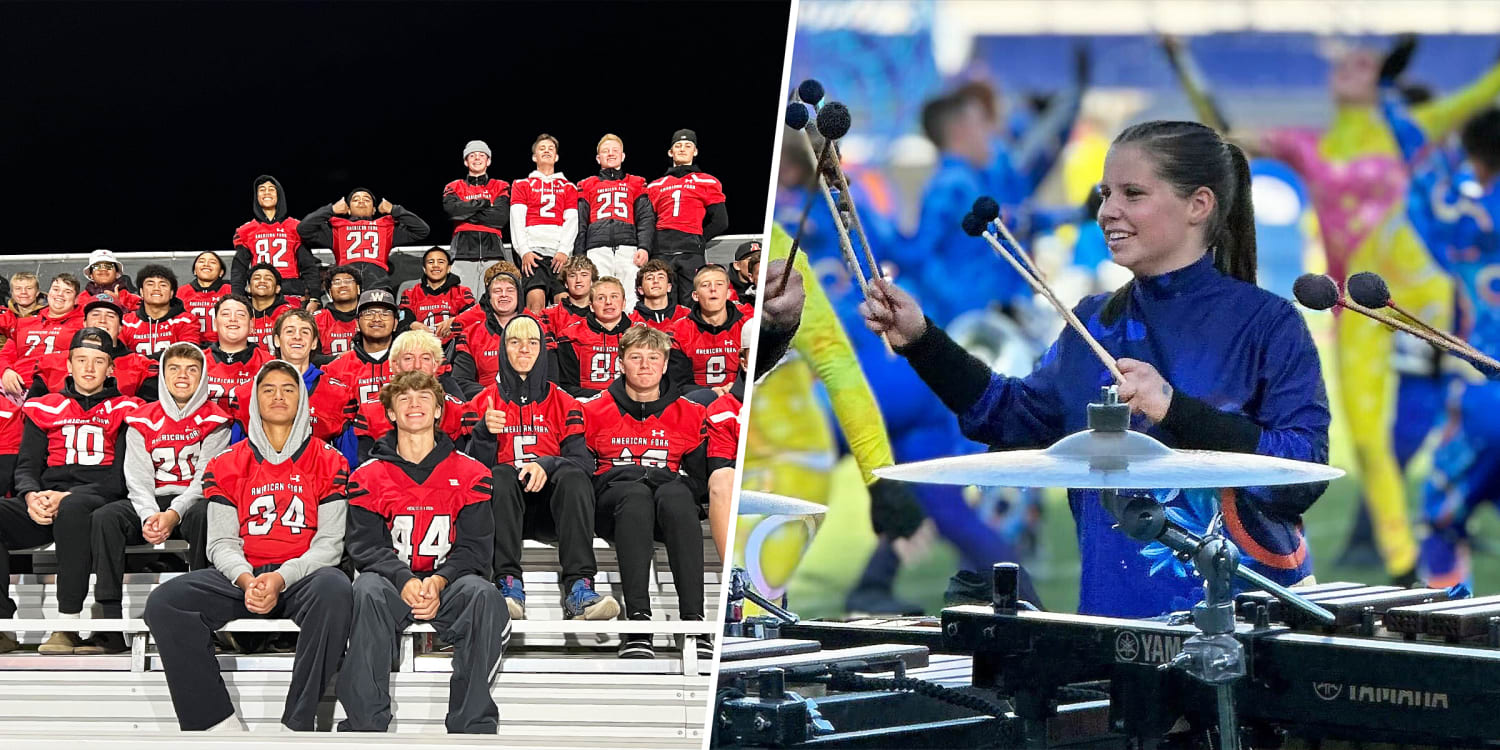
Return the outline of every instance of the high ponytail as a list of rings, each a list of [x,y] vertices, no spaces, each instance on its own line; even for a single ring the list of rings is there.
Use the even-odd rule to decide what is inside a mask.
[[[1244,152],[1238,147],[1224,140],[1217,131],[1201,123],[1184,121],[1151,121],[1129,127],[1116,138],[1112,146],[1131,144],[1143,149],[1154,164],[1156,174],[1182,197],[1187,197],[1200,187],[1207,187],[1215,195],[1215,211],[1208,224],[1205,239],[1214,255],[1215,267],[1222,273],[1246,282],[1256,283],[1256,250],[1249,164]],[[1111,325],[1123,314],[1134,280],[1117,289],[1101,310],[1101,321]]]

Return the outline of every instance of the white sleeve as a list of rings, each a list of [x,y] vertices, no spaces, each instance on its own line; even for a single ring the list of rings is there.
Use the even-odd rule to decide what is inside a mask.
[[[126,426],[126,450],[124,460],[124,471],[127,490],[130,501],[142,524],[154,514],[158,512],[156,497],[155,468],[149,454],[146,449],[144,439],[138,430]]]
[[[564,211],[560,242],[557,251],[571,255],[578,232],[578,212],[576,208],[571,208]]]
[[[203,499],[203,490],[202,477],[209,460],[229,447],[230,427],[226,425],[215,430],[204,438],[197,468],[188,488],[174,498],[170,508],[178,512],[179,517],[183,516],[192,505]]]
[[[527,252],[532,251],[526,235],[525,221],[527,212],[527,205],[511,203],[510,210],[511,243],[517,260]]]

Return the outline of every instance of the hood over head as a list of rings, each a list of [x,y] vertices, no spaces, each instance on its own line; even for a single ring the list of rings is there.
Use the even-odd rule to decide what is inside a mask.
[[[259,411],[257,382],[259,378],[258,372],[256,379],[251,381],[250,394],[248,405],[249,421],[246,432],[247,438],[262,459],[271,464],[279,464],[294,457],[308,441],[312,434],[308,392],[304,377],[294,377],[298,387],[298,405],[289,437],[279,452],[275,450],[266,435]],[[278,363],[289,367],[295,372],[296,368],[284,360],[274,358],[261,367],[261,372]]]
[[[545,399],[549,393],[551,375],[548,363],[550,359],[544,341],[532,369],[523,380],[509,361],[504,344],[505,336],[503,331],[501,337],[501,348],[498,360],[498,372],[496,378],[502,398],[508,401],[520,404],[537,403]],[[510,321],[513,325],[521,316],[518,316]],[[532,319],[540,328],[540,322]]]
[[[269,223],[277,223],[285,219],[288,214],[288,209],[286,193],[282,185],[273,175],[259,175],[252,186],[252,217],[259,221]],[[275,186],[277,193],[277,202],[274,217],[270,222],[266,222],[265,215],[256,196],[259,186],[269,181]]]

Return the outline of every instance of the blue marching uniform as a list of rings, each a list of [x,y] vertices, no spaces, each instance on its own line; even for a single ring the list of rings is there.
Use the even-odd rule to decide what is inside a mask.
[[[1388,97],[1384,109],[1413,172],[1409,211],[1433,256],[1459,284],[1460,335],[1478,350],[1492,357],[1500,355],[1500,235],[1495,232],[1494,217],[1500,215],[1500,195],[1493,184],[1478,186],[1472,175],[1459,168],[1453,155],[1426,142],[1418,128],[1407,126],[1405,109]],[[1449,390],[1448,408],[1439,427],[1441,442],[1434,455],[1434,466],[1422,490],[1423,515],[1430,532],[1420,545],[1419,568],[1430,584],[1445,587],[1463,583],[1472,585],[1472,574],[1467,557],[1467,521],[1480,502],[1500,500],[1500,421],[1493,417],[1500,409],[1500,382],[1466,382],[1459,379]]]
[[[1132,281],[1120,316],[1109,324],[1100,320],[1108,294],[1085,298],[1074,311],[1110,354],[1150,362],[1175,389],[1171,408],[1162,422],[1151,427],[1137,414],[1131,426],[1174,448],[1228,450],[1327,463],[1330,415],[1317,353],[1303,319],[1288,301],[1255,286],[1224,275],[1214,267],[1211,254],[1176,272]],[[967,354],[934,325],[927,333],[902,351],[923,379],[957,415],[964,436],[1002,450],[1045,447],[1086,426],[1086,408],[1113,379],[1075,331],[1067,328],[1026,378],[1001,377]],[[1094,491],[1069,490],[1082,562],[1080,613],[1146,618],[1188,608],[1202,598],[1201,581],[1157,542],[1143,545],[1120,534]],[[1294,584],[1312,574],[1312,559],[1301,528],[1301,516],[1327,487],[1324,483],[1286,487],[1152,492],[1165,503],[1172,518],[1192,530],[1204,531],[1216,512],[1222,513],[1226,532],[1241,550],[1243,563],[1281,584]]]

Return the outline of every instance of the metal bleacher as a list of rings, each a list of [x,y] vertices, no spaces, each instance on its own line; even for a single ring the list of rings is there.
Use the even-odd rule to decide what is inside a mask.
[[[616,657],[621,621],[583,623],[563,620],[556,549],[527,539],[523,553],[528,619],[517,622],[493,690],[501,715],[499,741],[510,747],[701,747],[712,689],[712,662],[696,658],[694,634],[719,632],[723,567],[704,525],[706,624],[678,621],[677,594],[663,548],[658,544],[650,590],[657,659],[624,661]],[[0,656],[0,748],[55,747],[62,738],[68,747],[151,748],[176,745],[203,746],[208,737],[178,731],[160,663],[140,617],[150,590],[177,573],[126,573],[124,596],[125,619],[109,624],[134,635],[131,652],[107,656],[44,656],[34,648],[56,624],[55,557],[48,546],[31,550],[35,573],[12,575],[12,594],[18,605],[15,623],[0,623],[0,629],[15,628],[23,649]],[[393,719],[392,736],[280,733],[279,719],[289,680],[292,654],[219,655],[223,676],[249,733],[213,735],[212,746],[256,748],[396,742],[402,746],[495,746],[495,739],[444,735],[449,655],[429,646],[431,626],[417,625],[409,630],[392,674]],[[86,253],[0,257],[0,273],[33,270],[44,281],[57,272],[81,273]],[[621,599],[618,563],[613,548],[596,538],[597,590]],[[122,254],[127,273],[148,262],[167,263],[185,281],[197,251]],[[709,247],[709,260],[726,264],[744,236],[717,238]],[[320,730],[344,717],[329,688],[319,714]],[[294,626],[252,620],[233,623],[227,630],[295,630]],[[408,262],[426,247],[398,249]],[[153,553],[177,549],[139,546],[131,553]],[[327,263],[327,251],[314,251]],[[85,601],[85,618],[94,602]]]

